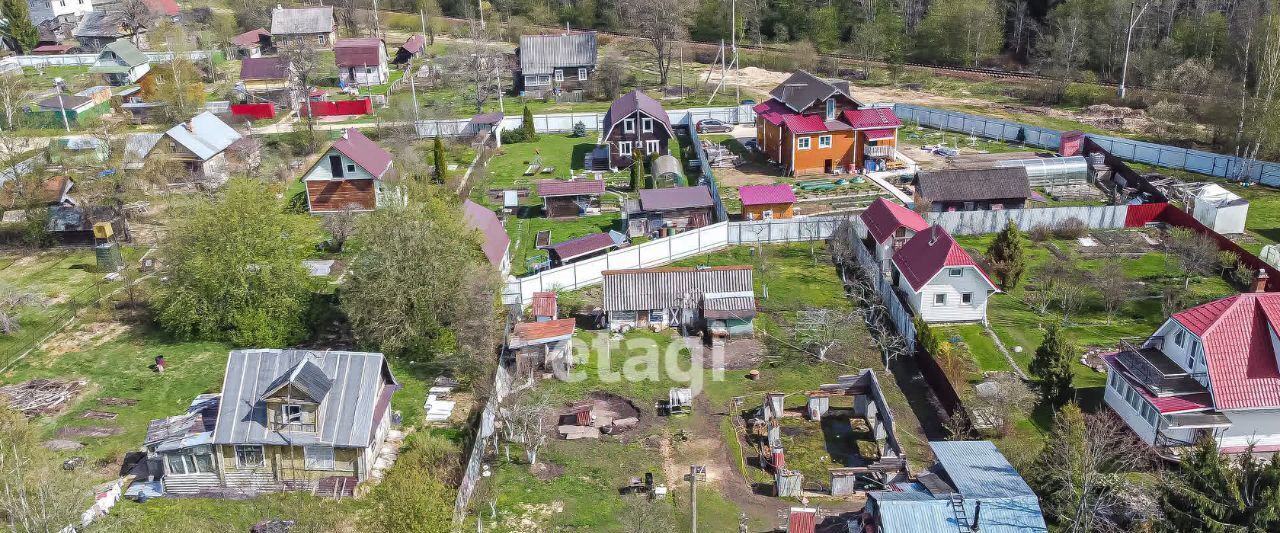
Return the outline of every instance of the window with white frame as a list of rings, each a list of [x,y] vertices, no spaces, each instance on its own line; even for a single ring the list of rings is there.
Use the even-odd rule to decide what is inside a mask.
[[[797,148],[800,150],[806,150],[810,149],[811,145],[811,137],[798,137],[797,140]]]
[[[334,470],[334,448],[330,446],[309,445],[304,447],[304,458],[305,468],[309,470]]]
[[[946,293],[939,293],[934,295],[934,305],[939,306],[946,305],[947,297]]]
[[[1174,343],[1179,347],[1183,347],[1185,342],[1185,331],[1180,329],[1175,333],[1174,339]]]
[[[265,454],[261,445],[236,445],[234,449],[235,451],[236,463],[238,468],[253,468],[265,466]]]
[[[823,135],[819,137],[819,148],[830,148],[832,145],[832,135]]]
[[[962,293],[962,303],[968,305],[972,304],[973,298],[973,293],[965,292],[967,293]]]
[[[580,67],[578,68],[577,79],[580,81],[586,81],[587,77],[588,69]]]
[[[628,118],[629,119],[624,119],[623,124],[623,129],[624,133],[635,133],[635,120]]]
[[[213,465],[212,448],[208,445],[202,445],[179,451],[165,453],[164,455],[169,474],[180,475],[202,473],[210,473],[214,471]]]
[[[633,150],[631,141],[620,141],[618,144],[618,150],[619,154],[624,156],[631,157]]]
[[[555,81],[560,82],[564,80],[563,70],[561,69],[556,69],[554,72]]]
[[[660,150],[660,142],[657,140],[645,140],[645,152],[649,154],[657,154]]]
[[[649,133],[653,132],[653,119],[648,117],[641,118],[641,132],[645,133]]]
[[[948,277],[961,277],[963,273],[963,269],[959,268],[948,268]]]

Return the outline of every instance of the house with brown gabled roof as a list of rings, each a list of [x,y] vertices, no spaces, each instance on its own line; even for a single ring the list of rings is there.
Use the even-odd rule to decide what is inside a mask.
[[[987,303],[990,296],[1001,291],[979,264],[941,227],[933,226],[917,233],[903,244],[892,257],[894,269],[892,275],[894,284],[906,297],[916,316],[927,323],[949,323],[980,322],[985,320]]]
[[[670,118],[659,102],[637,89],[616,99],[604,116],[597,150],[592,152],[592,169],[599,170],[602,163],[607,161],[607,167],[613,169],[627,168],[631,166],[634,150],[639,149],[647,158],[669,153],[668,144],[676,141]]]
[[[1149,337],[1120,339],[1118,352],[1102,356],[1109,374],[1103,400],[1143,441],[1161,451],[1176,456],[1203,438],[1214,437],[1220,452],[1231,454],[1248,452],[1269,454],[1280,450],[1280,318],[1280,293],[1262,292],[1267,279],[1264,273],[1255,283],[1254,292],[1238,294],[1174,313]]]
[[[570,180],[557,180],[551,179],[538,181],[538,195],[543,201],[543,215],[549,218],[575,217],[599,212],[601,196],[605,193],[605,181],[596,179]]]
[[[309,211],[313,213],[330,213],[344,210],[365,211],[374,210],[381,205],[385,181],[394,177],[395,173],[391,154],[355,128],[348,128],[343,134],[304,175]]]
[[[388,61],[384,43],[380,38],[362,37],[341,39],[334,45],[335,62],[339,75],[339,81],[345,85],[356,85],[361,86],[386,84],[389,77]]]
[[[1011,167],[973,170],[945,170],[921,172],[915,178],[914,202],[930,211],[957,211],[1021,209],[1032,194],[1025,167]]]
[[[482,237],[482,251],[493,267],[504,275],[510,273],[510,238],[503,224],[494,211],[466,198],[463,203],[463,210],[464,220],[467,226],[481,233]]]
[[[240,76],[241,83],[247,92],[256,93],[287,90],[289,86],[290,71],[287,59],[279,56],[245,58],[241,61]]]
[[[715,204],[708,187],[703,185],[688,187],[674,187],[659,189],[641,189],[638,200],[625,200],[623,210],[629,237],[634,237],[663,231],[676,232],[699,228],[711,224],[714,220],[713,212]]]
[[[239,59],[254,58],[261,57],[264,50],[271,48],[271,34],[265,28],[258,28],[238,35],[229,40],[234,52],[235,58]]]

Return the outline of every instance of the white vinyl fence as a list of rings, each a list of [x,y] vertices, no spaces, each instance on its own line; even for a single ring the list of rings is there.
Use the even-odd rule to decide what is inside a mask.
[[[754,123],[756,115],[751,106],[741,106],[677,109],[667,110],[672,124],[692,124],[705,119],[717,119],[733,124],[743,124]],[[604,122],[604,111],[593,113],[565,113],[534,115],[535,130],[540,133],[567,133],[573,131],[574,125],[581,122],[588,131],[600,131]],[[468,127],[470,118],[455,119],[424,120],[414,123],[420,137],[427,137],[475,134],[474,127]],[[501,125],[503,129],[516,129],[522,125],[523,118],[519,113],[505,116]]]
[[[6,71],[22,67],[68,66],[83,65],[92,65],[99,55],[82,53],[80,54],[34,55],[11,56],[0,60],[0,71]],[[165,62],[170,61],[176,56],[194,60],[208,59],[215,51],[194,51],[185,53],[165,52],[144,52],[151,62]]]
[[[658,267],[685,258],[716,251],[732,245],[797,242],[824,240],[830,236],[841,219],[824,217],[811,217],[780,220],[744,222],[722,222],[614,251],[604,255],[569,264],[509,281],[504,292],[504,304],[522,304],[530,300],[534,292],[558,290],[574,290],[601,283],[604,271],[611,270]]]
[[[925,219],[932,224],[940,226],[948,232],[957,235],[973,235],[999,232],[1007,225],[1009,220],[1013,220],[1020,230],[1027,231],[1038,226],[1055,227],[1067,220],[1078,219],[1092,229],[1124,229],[1128,206],[1120,206],[1090,206],[979,211],[932,212],[925,215]]]

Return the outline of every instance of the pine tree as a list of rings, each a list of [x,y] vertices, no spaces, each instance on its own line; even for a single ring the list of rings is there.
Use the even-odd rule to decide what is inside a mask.
[[[1168,530],[1181,532],[1280,531],[1280,463],[1280,455],[1275,455],[1268,461],[1260,461],[1250,452],[1239,454],[1235,464],[1219,452],[1217,442],[1210,436],[1197,443],[1190,454],[1184,457],[1178,469],[1164,487],[1161,503],[1167,522]]]
[[[534,123],[534,117],[528,106],[525,106],[523,110],[523,118],[521,127],[524,133],[523,136],[526,142],[537,141],[537,135]]]
[[[447,178],[447,163],[445,147],[440,137],[436,135],[433,145],[433,162],[435,169],[435,178],[438,183],[444,183]]]
[[[1005,291],[1015,289],[1022,277],[1026,268],[1023,237],[1020,231],[1011,219],[1005,229],[1000,232],[990,245],[987,251],[987,256],[991,264],[993,273],[999,280],[1002,287]]]
[[[633,150],[632,157],[633,163],[630,169],[630,183],[632,191],[638,191],[641,187],[641,181],[643,177],[642,166],[639,161],[639,148]]]
[[[1065,337],[1057,323],[1051,323],[1048,327],[1043,342],[1036,350],[1030,365],[1031,374],[1039,379],[1039,390],[1042,403],[1054,406],[1060,406],[1071,400],[1074,395],[1072,365],[1075,349]]]
[[[7,20],[8,24],[5,30],[5,34],[22,53],[28,52],[37,46],[39,39],[39,33],[37,28],[30,20],[28,3],[24,0],[4,0],[0,5],[0,9]]]

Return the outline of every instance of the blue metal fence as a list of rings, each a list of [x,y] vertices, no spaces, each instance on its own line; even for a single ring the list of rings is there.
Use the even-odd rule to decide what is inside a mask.
[[[1280,163],[1247,160],[1233,156],[1102,135],[1089,134],[1088,137],[1100,147],[1124,160],[1182,170],[1239,181],[1245,179],[1273,186],[1280,186]],[[1057,150],[1061,132],[1045,128],[974,115],[907,104],[894,104],[894,111],[904,122],[1004,141],[1021,140],[1028,145]]]

